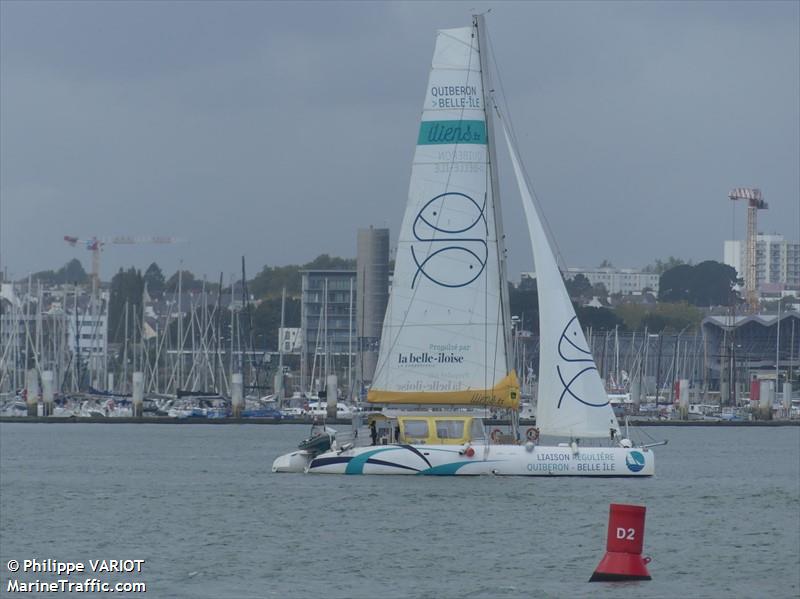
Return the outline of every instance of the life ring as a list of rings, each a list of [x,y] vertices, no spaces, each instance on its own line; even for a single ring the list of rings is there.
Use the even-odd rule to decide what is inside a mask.
[[[538,442],[539,438],[539,432],[537,428],[533,427],[527,429],[526,434],[527,439],[532,442]]]
[[[498,442],[499,439],[502,433],[503,432],[499,429],[495,429],[491,432],[490,437],[493,442]]]

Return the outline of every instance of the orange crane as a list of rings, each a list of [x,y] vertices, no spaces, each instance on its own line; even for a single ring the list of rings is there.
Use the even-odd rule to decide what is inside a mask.
[[[747,229],[747,236],[746,240],[747,246],[745,265],[744,281],[746,296],[750,309],[754,312],[758,310],[757,272],[756,267],[757,225],[757,209],[768,209],[768,204],[764,201],[760,188],[734,188],[729,194],[729,199],[734,201],[741,200],[746,200],[748,204]]]
[[[131,236],[99,237],[92,237],[87,239],[83,239],[73,236],[64,236],[64,240],[73,247],[77,246],[78,244],[85,245],[86,249],[92,252],[92,283],[93,295],[99,287],[99,279],[100,253],[105,245],[110,245],[157,244],[172,244],[181,242],[182,240],[174,237],[164,236],[135,237]]]

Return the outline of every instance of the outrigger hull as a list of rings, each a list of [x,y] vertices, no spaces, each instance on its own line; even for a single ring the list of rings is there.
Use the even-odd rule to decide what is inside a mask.
[[[301,449],[280,456],[274,460],[272,467],[272,472],[285,473],[303,473],[309,465],[314,455],[311,451]]]
[[[580,447],[576,450],[567,446],[493,445],[482,446],[422,445],[399,444],[353,448],[343,451],[331,451],[312,458],[305,471],[309,473],[329,474],[420,475],[472,476],[481,475],[531,476],[645,477],[654,475],[654,453],[645,448],[601,447]]]

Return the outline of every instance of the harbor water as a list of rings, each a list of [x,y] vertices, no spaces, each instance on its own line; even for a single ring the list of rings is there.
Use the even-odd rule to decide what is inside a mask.
[[[89,559],[145,559],[141,573],[99,575],[108,581],[145,581],[149,597],[414,598],[531,597],[770,597],[774,599],[798,597],[800,587],[800,427],[752,428],[662,427],[646,431],[670,443],[655,449],[657,476],[650,479],[323,476],[272,474],[272,459],[294,446],[309,430],[303,425],[172,426],[139,424],[2,424],[0,431],[0,596],[9,596],[7,561],[36,558],[89,563]],[[648,566],[653,581],[630,583],[587,583],[604,552],[609,503],[633,503],[647,506],[644,553],[654,559]],[[18,574],[18,580],[58,580],[54,574]]]

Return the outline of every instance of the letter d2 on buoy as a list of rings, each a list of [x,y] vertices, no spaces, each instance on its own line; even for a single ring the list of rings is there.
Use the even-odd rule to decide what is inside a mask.
[[[646,566],[651,561],[649,557],[642,557],[646,510],[645,506],[617,504],[610,504],[606,551],[605,555],[595,570],[589,582],[652,580]]]

